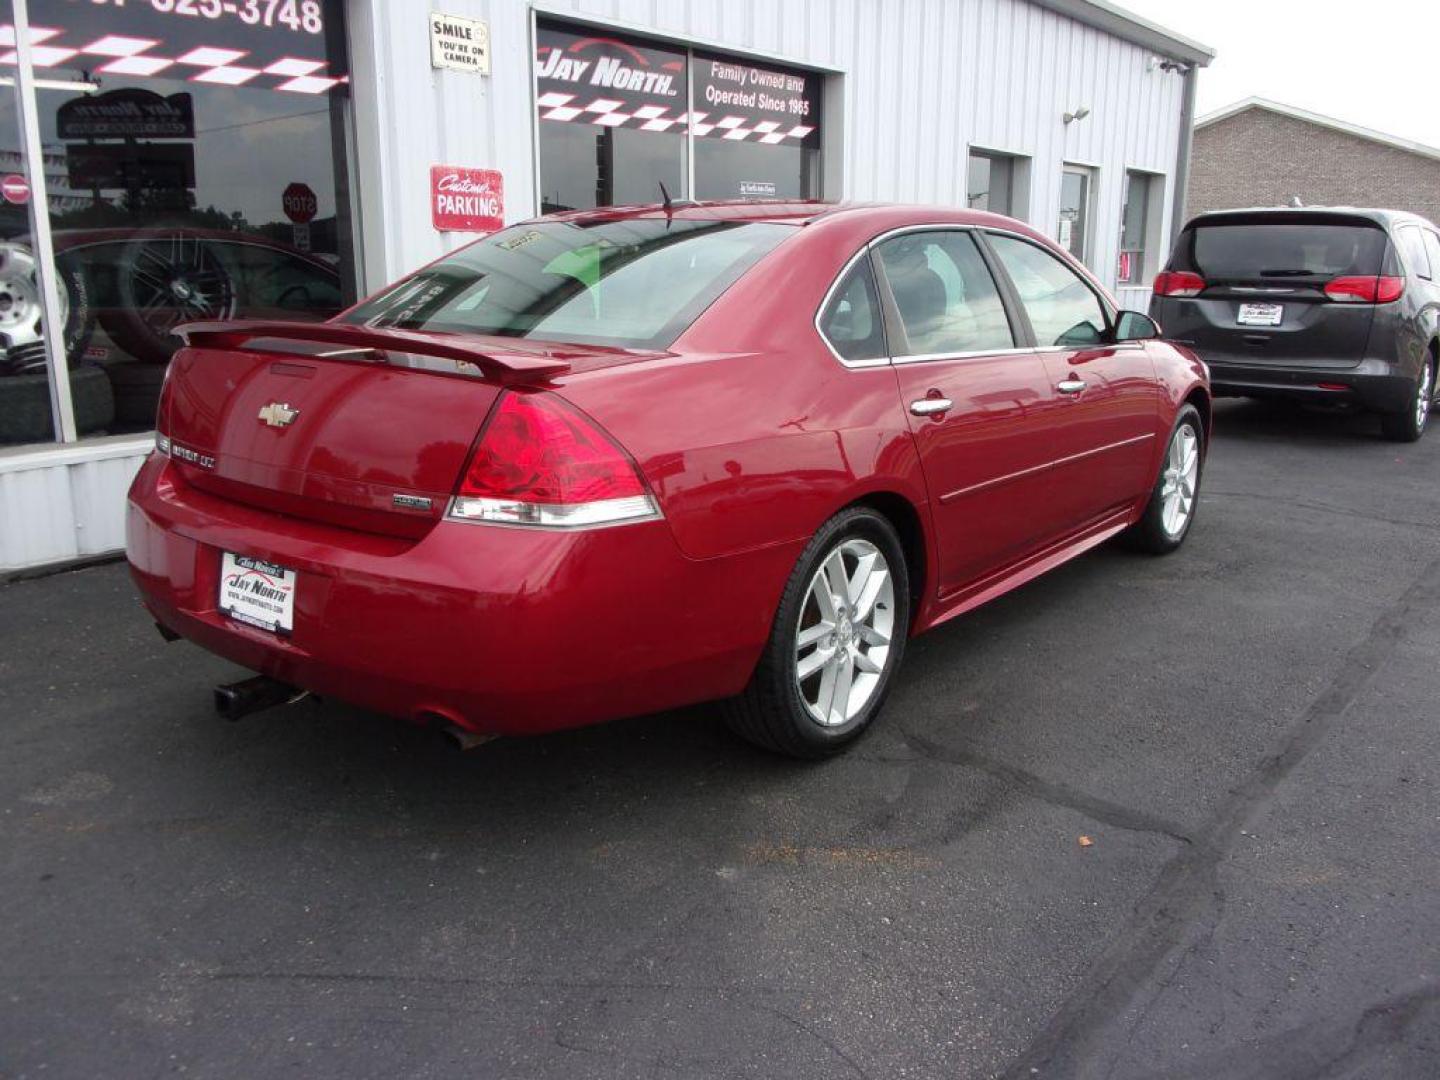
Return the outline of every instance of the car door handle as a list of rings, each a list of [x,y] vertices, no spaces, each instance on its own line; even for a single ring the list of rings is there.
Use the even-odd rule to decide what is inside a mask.
[[[910,411],[917,416],[931,416],[943,413],[954,407],[951,399],[940,397],[922,399],[911,402]]]
[[[1058,383],[1056,389],[1063,394],[1074,395],[1081,393],[1086,389],[1087,384],[1084,380],[1076,378],[1069,378]]]

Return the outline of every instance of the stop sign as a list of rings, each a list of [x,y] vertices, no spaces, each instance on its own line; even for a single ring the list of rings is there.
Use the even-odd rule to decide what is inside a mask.
[[[293,223],[302,224],[311,221],[316,215],[318,208],[318,200],[312,189],[304,183],[292,182],[283,190],[282,203],[285,214]]]
[[[28,181],[24,176],[17,174],[9,174],[0,179],[0,193],[7,202],[18,204],[26,203],[30,199],[31,190]]]

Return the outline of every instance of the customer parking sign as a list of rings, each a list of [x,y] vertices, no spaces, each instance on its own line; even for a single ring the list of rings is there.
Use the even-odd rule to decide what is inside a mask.
[[[431,201],[433,226],[436,230],[489,233],[501,229],[504,223],[502,173],[492,170],[436,165],[431,167]]]

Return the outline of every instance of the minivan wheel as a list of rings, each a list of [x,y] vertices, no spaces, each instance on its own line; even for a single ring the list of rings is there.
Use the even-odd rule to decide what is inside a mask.
[[[798,758],[817,758],[836,753],[859,737],[877,716],[903,655],[909,626],[910,598],[907,567],[898,534],[886,518],[867,507],[853,507],[828,520],[808,544],[786,584],[765,650],[745,692],[725,704],[728,724],[738,735],[766,749]]]
[[[1198,508],[1198,497],[1205,456],[1204,429],[1198,409],[1188,404],[1181,408],[1173,427],[1155,484],[1142,516],[1123,536],[1131,548],[1156,554],[1165,554],[1177,549],[1188,534]]]
[[[1417,380],[1410,407],[1401,413],[1381,414],[1382,432],[1387,439],[1399,442],[1414,442],[1421,438],[1427,426],[1435,390],[1435,373],[1436,361],[1432,358],[1427,360]]]

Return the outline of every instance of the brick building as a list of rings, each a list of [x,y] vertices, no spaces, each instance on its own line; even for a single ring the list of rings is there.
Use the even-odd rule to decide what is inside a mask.
[[[1261,98],[1250,98],[1196,120],[1186,211],[1189,216],[1209,210],[1288,204],[1295,196],[1305,205],[1345,205],[1383,207],[1411,211],[1440,223],[1440,150]]]

